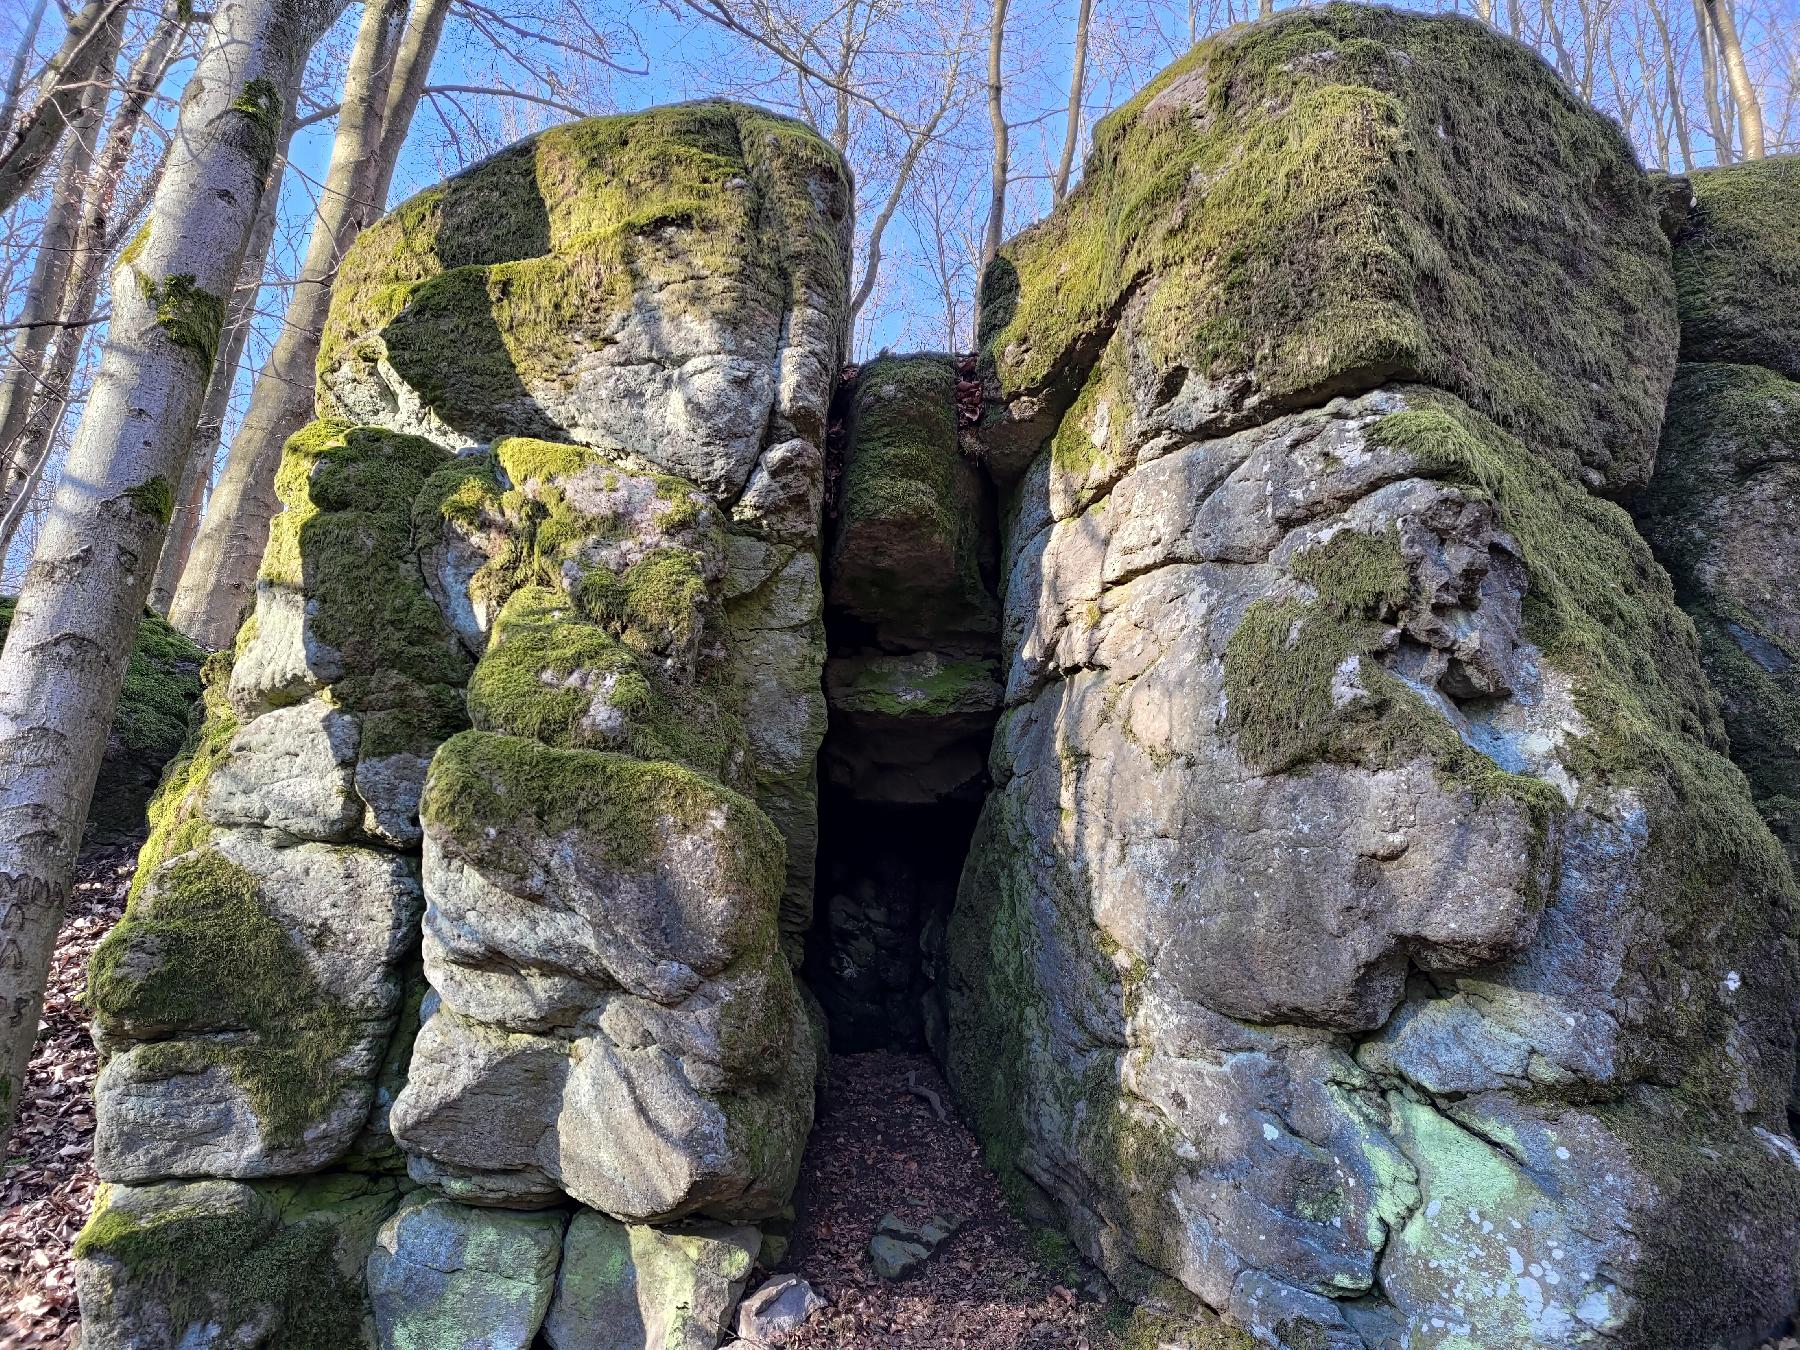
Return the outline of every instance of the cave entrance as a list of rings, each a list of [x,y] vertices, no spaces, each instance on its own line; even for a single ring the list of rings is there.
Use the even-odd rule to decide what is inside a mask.
[[[1001,703],[997,495],[975,452],[962,444],[960,390],[973,385],[973,365],[941,354],[877,358],[840,386],[827,462],[832,490],[824,562],[825,688],[829,722],[820,757],[820,841],[805,976],[827,1013],[832,1052],[917,1051],[941,1044],[934,963],[988,785],[987,754]]]
[[[981,792],[971,789],[928,802],[865,801],[839,785],[826,784],[820,796],[821,835],[814,920],[806,957],[806,979],[826,1011],[832,1052],[841,1054],[883,1049],[922,1052],[935,1037],[932,1021],[940,1017],[934,989],[936,959],[980,809]]]

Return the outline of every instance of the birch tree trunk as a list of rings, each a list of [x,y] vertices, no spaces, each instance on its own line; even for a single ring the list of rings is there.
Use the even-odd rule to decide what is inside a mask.
[[[1732,162],[1731,135],[1720,92],[1714,33],[1706,0],[1693,0],[1695,19],[1695,35],[1701,58],[1701,80],[1710,133],[1713,141],[1715,162],[1722,165]]]
[[[1731,94],[1736,107],[1743,159],[1761,159],[1765,153],[1765,133],[1760,98],[1747,68],[1733,9],[1729,0],[1706,0],[1706,10],[1717,37]]]
[[[1080,130],[1082,100],[1085,87],[1085,72],[1089,26],[1093,0],[1081,0],[1076,21],[1073,59],[1065,134],[1058,168],[1053,183],[1053,204],[1059,204],[1066,197]]]
[[[274,347],[254,386],[250,407],[234,441],[169,607],[169,621],[201,646],[215,650],[229,644],[251,600],[270,521],[277,507],[273,483],[284,443],[311,418],[316,360],[335,275],[343,255],[362,228],[381,212],[394,165],[441,31],[447,0],[414,0],[410,17],[402,0],[369,0],[348,70],[333,152],[306,258]]]
[[[0,212],[8,209],[28,191],[40,171],[48,164],[66,130],[77,123],[80,109],[88,103],[95,85],[109,85],[128,9],[127,0],[90,0],[68,20],[64,43],[46,68],[37,102],[8,134],[0,152]]]
[[[107,256],[116,237],[109,225],[116,192],[125,172],[149,98],[166,74],[177,38],[188,22],[179,3],[172,3],[134,61],[122,102],[106,135],[104,148],[75,208],[77,230],[68,253],[57,311],[48,317],[60,318],[64,327],[42,329],[51,345],[31,358],[34,369],[16,360],[0,393],[0,464],[11,463],[13,474],[0,488],[0,559],[5,556],[47,461],[71,391],[78,358],[87,330],[80,325],[92,317]],[[92,161],[92,136],[84,129],[66,152],[71,166],[86,176],[86,164]],[[96,123],[108,93],[104,87],[94,90]],[[50,244],[51,232],[47,231],[42,245]]]
[[[993,145],[989,204],[982,248],[981,263],[984,270],[995,257],[1003,235],[1009,167],[1009,129],[1003,112],[1003,44],[1008,0],[994,0],[990,31],[987,80],[987,98]]]
[[[21,313],[22,327],[13,342],[6,378],[0,386],[0,500],[10,503],[15,485],[27,474],[31,454],[20,438],[34,400],[41,393],[47,355],[58,333],[57,323],[69,317],[67,300],[83,234],[84,202],[88,192],[110,82],[95,82],[83,88],[81,100],[68,110],[73,137],[65,147],[34,261],[33,272]],[[110,71],[117,55],[123,24],[111,22],[97,34],[93,60]]]
[[[282,144],[263,195],[240,275],[228,306],[218,354],[198,420],[193,443],[148,601],[154,612],[166,615],[199,529],[202,512],[237,372],[252,322],[276,226],[281,183],[294,124],[294,108],[291,100],[285,114]]]
[[[3,99],[0,103],[0,145],[9,142],[24,82],[26,65],[40,28],[48,0],[36,0],[20,38],[20,44],[9,68]]]
[[[25,579],[0,661],[0,1068],[0,1139],[9,1135],[36,1031],[49,959],[72,880],[73,865],[127,659],[193,434],[221,328],[224,296],[237,279],[281,128],[281,113],[311,47],[346,0],[218,0],[204,47],[186,88],[168,163],[157,190],[147,231],[123,254],[114,281],[108,338],[56,495]]]

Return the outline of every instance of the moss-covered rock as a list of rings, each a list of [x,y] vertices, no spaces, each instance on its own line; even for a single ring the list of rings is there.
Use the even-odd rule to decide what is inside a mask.
[[[200,670],[206,654],[156,615],[147,613],[138,625],[88,817],[89,827],[99,839],[131,839],[143,829],[145,809],[169,760],[181,750],[201,694]],[[12,597],[0,597],[0,643],[4,642],[16,602]]]
[[[1052,432],[1112,330],[1131,335],[1118,364],[1131,384],[1168,383],[1126,435],[1138,445],[1170,432],[1213,433],[1393,379],[1415,379],[1451,390],[1584,480],[1617,491],[1646,479],[1675,346],[1672,288],[1653,194],[1617,127],[1582,104],[1530,50],[1471,20],[1333,3],[1225,32],[1198,45],[1097,126],[1082,185],[1057,212],[1004,247],[983,281],[979,335],[988,375],[1000,405],[987,435],[991,453],[1016,472]]]
[[[441,1005],[421,1034],[409,1082],[393,1110],[395,1136],[419,1160],[418,1179],[455,1178],[459,1195],[553,1197],[563,1191],[592,1207],[635,1222],[699,1213],[755,1218],[785,1203],[807,1128],[815,1051],[778,941],[777,908],[785,877],[782,838],[753,803],[678,765],[590,751],[552,749],[522,738],[470,731],[440,750],[428,785],[426,971]],[[511,1128],[473,1104],[499,1097],[521,1106]]]
[[[362,233],[339,274],[318,364],[323,408],[464,444],[511,434],[619,442],[729,503],[744,489],[763,448],[799,436],[818,446],[843,338],[849,251],[850,176],[838,152],[802,124],[742,104],[699,102],[571,123],[540,134],[414,198]]]
[[[1676,234],[1674,257],[1681,323],[1682,361],[1762,365],[1792,380],[1800,380],[1800,241],[1792,224],[1800,205],[1800,155],[1788,155],[1701,171],[1691,176],[1692,204]]]
[[[368,1291],[383,1350],[453,1350],[475,1340],[492,1350],[530,1350],[543,1320],[558,1265],[567,1217],[562,1211],[519,1213],[473,1208],[417,1191],[383,1224],[368,1257]]]
[[[1639,522],[1675,581],[1677,598],[1697,627],[1707,674],[1722,698],[1733,759],[1745,772],[1761,808],[1794,857],[1800,859],[1800,560],[1792,546],[1796,511],[1800,509],[1800,385],[1763,366],[1701,363],[1680,366],[1670,398],[1657,474],[1650,489],[1634,504]]]
[[[950,357],[928,355],[878,358],[861,369],[854,386],[828,566],[830,607],[844,616],[911,645],[952,649],[990,644],[996,616],[991,587],[994,541],[986,488],[977,470],[958,451],[956,364]]]
[[[378,1227],[400,1197],[395,1183],[337,1175],[290,1183],[246,1184],[224,1181],[102,1187],[94,1212],[73,1247],[82,1306],[105,1314],[84,1319],[84,1343],[98,1350],[184,1350],[188,1347],[258,1344],[277,1350],[344,1350],[376,1344],[361,1275]]]
[[[760,1236],[755,1226],[694,1223],[665,1229],[623,1224],[584,1210],[571,1220],[553,1301],[543,1327],[545,1338],[553,1350],[714,1350],[727,1327],[756,1260]]]
[[[1599,496],[1640,485],[1652,462],[1675,333],[1655,196],[1614,129],[1581,107],[1532,55],[1469,22],[1330,4],[1231,31],[1203,44],[1101,127],[1083,189],[1001,252],[983,290],[989,457],[1008,480],[1002,619],[1006,699],[991,762],[994,780],[944,944],[948,1070],[1018,1198],[1048,1202],[1073,1239],[1131,1299],[1170,1316],[1209,1310],[1271,1346],[1477,1342],[1488,1350],[1605,1344],[1649,1350],[1754,1340],[1792,1304],[1799,1176],[1785,1114],[1795,1029],[1795,883],[1726,751],[1726,728],[1674,589],[1624,511]]]

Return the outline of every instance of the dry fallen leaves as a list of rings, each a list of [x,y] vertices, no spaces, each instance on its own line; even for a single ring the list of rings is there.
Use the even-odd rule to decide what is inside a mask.
[[[86,1216],[96,1182],[90,1160],[94,1120],[91,1087],[98,1065],[81,1000],[89,955],[121,913],[136,854],[132,847],[98,846],[84,853],[53,959],[35,1052],[28,1068],[21,1114],[0,1177],[0,1346],[68,1348],[76,1343],[78,1318],[69,1249]]]

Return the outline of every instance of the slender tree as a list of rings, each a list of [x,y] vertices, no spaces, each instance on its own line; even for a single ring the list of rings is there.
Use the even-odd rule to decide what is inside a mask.
[[[34,265],[4,381],[0,381],[0,500],[10,504],[18,482],[26,475],[29,457],[18,444],[34,399],[40,394],[46,356],[64,319],[70,279],[78,269],[78,250],[82,234],[83,208],[95,159],[111,78],[92,80],[79,90],[80,99],[67,108],[73,135],[65,144],[35,257]],[[110,77],[123,27],[119,23],[107,23],[96,33],[91,53],[95,67],[104,59],[106,74]]]
[[[1082,102],[1085,90],[1088,38],[1093,0],[1080,0],[1074,36],[1074,48],[1066,126],[1061,155],[1053,183],[1053,204],[1059,203],[1066,197],[1080,131]]]
[[[47,0],[36,0],[19,39],[19,43],[8,72],[4,93],[0,97],[0,146],[8,142],[24,84],[27,64],[47,7]]]
[[[308,51],[342,10],[345,0],[218,0],[205,43],[185,92],[166,169],[157,188],[148,229],[123,255],[114,279],[108,335],[63,474],[28,569],[0,661],[0,1067],[0,1138],[9,1134],[36,1030],[50,955],[71,883],[74,861],[130,648],[189,450],[223,320],[223,299],[238,277],[281,129],[282,109],[299,80]]]
[[[68,19],[63,45],[46,66],[39,84],[39,100],[6,133],[6,141],[0,148],[0,212],[10,208],[31,186],[40,171],[50,162],[65,132],[77,122],[80,109],[96,83],[108,83],[120,43],[127,10],[127,0],[90,0]]]
[[[1736,113],[1743,159],[1761,159],[1765,153],[1764,123],[1760,99],[1746,62],[1731,0],[1705,0],[1706,13],[1717,42]]]
[[[166,616],[199,529],[207,488],[210,483],[236,376],[255,316],[255,308],[276,228],[281,182],[286,169],[288,146],[296,124],[290,104],[280,150],[264,192],[238,281],[226,311],[226,319],[188,460],[148,601],[151,610]]]
[[[311,417],[316,360],[336,274],[343,256],[363,227],[381,213],[397,156],[423,87],[448,5],[447,0],[413,0],[409,16],[405,0],[368,0],[348,69],[332,156],[303,266],[272,351],[256,381],[250,403],[208,507],[168,611],[172,623],[199,644],[214,650],[229,644],[251,599],[270,520],[277,507],[273,484],[283,445]]]
[[[79,353],[94,315],[106,259],[116,243],[111,211],[152,95],[166,73],[190,14],[180,0],[171,0],[133,62],[122,99],[91,174],[93,129],[83,128],[64,150],[67,162],[59,173],[58,197],[65,174],[85,178],[72,241],[63,252],[70,230],[54,208],[39,246],[38,262],[65,258],[54,316],[60,322],[21,334],[21,349],[34,335],[48,338],[46,346],[18,353],[0,392],[0,463],[11,462],[13,474],[0,490],[0,557],[4,557],[34,493],[71,395]],[[101,84],[92,89],[94,129],[109,91]]]
[[[990,26],[987,75],[987,101],[992,140],[989,200],[981,259],[984,270],[996,255],[1003,235],[1009,170],[1009,129],[1003,106],[1003,46],[1008,0],[994,0]]]

